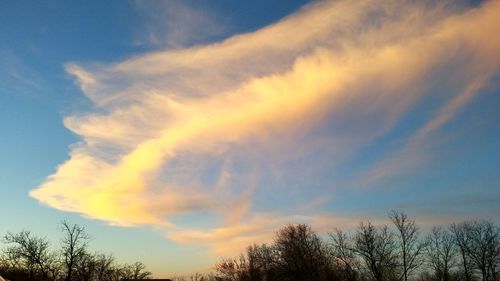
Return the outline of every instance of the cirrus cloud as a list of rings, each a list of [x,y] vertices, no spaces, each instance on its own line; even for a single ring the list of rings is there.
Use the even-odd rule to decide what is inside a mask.
[[[95,104],[95,110],[65,117],[64,125],[82,139],[72,146],[69,159],[29,194],[47,206],[124,226],[151,225],[176,229],[169,217],[188,213],[213,212],[223,218],[209,231],[193,229],[169,232],[168,237],[180,242],[201,240],[219,245],[219,241],[238,236],[245,241],[235,240],[237,245],[269,238],[260,231],[268,226],[253,228],[243,222],[255,212],[252,193],[274,185],[262,173],[266,169],[276,176],[290,163],[319,151],[329,164],[341,165],[371,142],[384,135],[419,102],[430,95],[438,95],[445,103],[408,143],[409,148],[378,163],[363,176],[371,180],[387,176],[387,169],[397,173],[402,161],[412,161],[403,155],[419,156],[422,148],[418,143],[430,133],[440,128],[468,103],[499,70],[500,38],[491,35],[500,24],[500,1],[490,1],[472,9],[454,3],[447,5],[428,2],[383,1],[325,1],[311,4],[277,23],[252,33],[237,35],[224,41],[182,49],[161,51],[137,56],[118,63],[91,65],[69,63],[65,69],[75,78],[82,91]],[[263,221],[280,223],[294,214],[283,214],[283,218],[258,216],[256,225]],[[319,164],[305,160],[292,169],[294,173]],[[274,212],[271,206],[258,212]]]

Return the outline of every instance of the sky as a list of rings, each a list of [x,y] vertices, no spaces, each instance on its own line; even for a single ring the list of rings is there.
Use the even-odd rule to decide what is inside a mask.
[[[158,277],[208,270],[219,257],[236,255],[252,243],[270,242],[277,228],[290,223],[306,223],[322,234],[337,228],[352,229],[363,219],[386,224],[389,210],[405,210],[422,228],[475,218],[500,221],[500,37],[495,35],[500,24],[500,1],[347,1],[225,1],[0,1],[0,200],[0,233],[27,229],[57,244],[61,236],[58,225],[62,219],[85,226],[92,239],[91,249],[114,254],[120,262],[142,261]]]

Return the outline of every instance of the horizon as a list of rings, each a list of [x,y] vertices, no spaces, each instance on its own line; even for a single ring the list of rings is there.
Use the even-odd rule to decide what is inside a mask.
[[[220,257],[233,257],[249,245],[272,242],[274,232],[290,223],[306,223],[323,236],[335,227],[352,231],[361,221],[370,220],[376,224],[389,224],[387,213],[391,210],[404,210],[426,232],[432,227],[476,218],[500,222],[500,79],[500,37],[493,35],[500,24],[500,1],[346,1],[259,1],[93,1],[2,2],[0,8],[0,156],[1,235],[26,229],[57,244],[60,238],[58,222],[66,220],[84,227],[92,237],[91,248],[115,255],[119,263],[143,262],[156,278],[208,271]]]

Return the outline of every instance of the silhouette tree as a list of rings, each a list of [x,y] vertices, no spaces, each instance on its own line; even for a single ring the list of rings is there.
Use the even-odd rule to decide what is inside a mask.
[[[453,233],[455,242],[458,247],[462,262],[463,272],[464,277],[465,281],[471,281],[473,272],[473,266],[472,262],[468,253],[471,246],[470,235],[468,234],[470,226],[468,222],[464,222],[459,224],[452,224],[450,227],[451,232]]]
[[[152,274],[151,272],[147,271],[145,266],[143,263],[139,262],[135,262],[134,264],[128,265],[124,265],[121,269],[121,279],[133,279],[137,280],[148,279]]]
[[[250,275],[251,280],[275,280],[278,278],[277,267],[277,262],[279,259],[279,254],[273,245],[269,246],[270,245],[263,244],[259,246],[254,244],[253,246],[247,248],[247,253],[251,272]]]
[[[49,243],[47,239],[33,236],[30,231],[24,230],[16,234],[8,232],[4,237],[4,241],[9,245],[6,250],[6,253],[10,259],[15,260],[15,263],[20,266],[24,266],[28,272],[28,277],[32,280],[39,278],[43,280],[49,280],[50,267],[53,262],[53,256],[49,249]]]
[[[356,281],[358,278],[358,263],[356,258],[355,253],[353,242],[351,237],[346,233],[339,229],[335,229],[335,232],[329,233],[332,243],[332,255],[333,255],[335,264],[341,269],[342,273],[342,279],[348,281]]]
[[[66,274],[65,281],[73,281],[73,271],[75,270],[75,266],[79,263],[84,265],[84,262],[79,260],[85,257],[89,236],[87,235],[83,226],[79,226],[75,224],[71,225],[66,221],[61,221],[61,229],[63,233],[62,244],[62,253],[64,264],[66,268]]]
[[[286,276],[288,280],[326,280],[325,272],[328,272],[329,261],[328,254],[322,241],[317,235],[308,225],[301,224],[295,225],[288,225],[278,231],[275,240],[275,248],[277,252],[278,258],[276,262],[278,271],[281,276]]]
[[[414,220],[410,219],[404,212],[390,211],[389,217],[397,229],[397,233],[399,248],[399,257],[401,261],[402,273],[398,279],[401,280],[408,281],[408,278],[411,273],[422,264],[422,259],[420,259],[421,254],[424,244],[419,241],[419,232]]]
[[[74,280],[83,281],[90,281],[95,280],[95,275],[97,268],[97,264],[94,256],[84,251],[75,261],[72,277]]]
[[[448,230],[440,226],[438,227],[433,227],[430,235],[426,237],[425,250],[427,262],[433,270],[436,281],[450,281],[450,269],[456,265],[456,260],[457,250],[454,237]]]
[[[139,279],[146,279],[151,276],[151,272],[147,271],[144,265],[140,262],[130,265],[119,265],[115,263],[113,256],[98,253],[92,254],[87,252],[88,236],[82,226],[72,225],[63,220],[60,226],[62,230],[61,251],[52,251],[48,239],[34,236],[28,230],[15,234],[9,232],[2,238],[6,245],[0,253],[0,273],[9,280],[24,281],[66,281],[67,279],[81,281],[118,281],[124,278]]]
[[[492,281],[496,280],[496,268],[500,260],[500,229],[494,225],[491,221],[473,221],[465,224],[465,230],[468,237],[466,247],[467,252],[475,265],[480,271],[483,281]]]
[[[224,259],[214,267],[222,281],[223,280],[239,281],[242,280],[265,280],[286,281],[297,280],[316,281],[329,280],[330,267],[330,260],[326,246],[316,234],[309,226],[302,224],[296,225],[288,225],[279,230],[276,234],[274,244],[270,246],[264,245],[259,246],[255,245],[247,248],[246,256],[242,255],[236,259]]]
[[[327,280],[344,281],[397,281],[412,278],[411,272],[421,260],[425,260],[426,267],[419,268],[417,281],[497,281],[500,258],[500,228],[491,221],[471,221],[452,225],[448,228],[435,227],[423,242],[419,242],[418,231],[414,221],[401,212],[392,212],[389,216],[397,228],[397,232],[391,232],[386,225],[378,227],[369,222],[361,222],[355,232],[350,234],[338,229],[331,233],[329,243],[325,243],[309,226],[302,224],[285,226],[278,231],[272,244],[253,245],[248,247],[244,253],[235,259],[224,259],[215,266],[216,275],[193,275],[191,280],[202,281],[323,281]],[[62,222],[63,237],[61,241],[61,251],[53,252],[47,239],[34,236],[28,230],[15,234],[8,232],[2,240],[7,243],[0,255],[0,273],[9,280],[24,281],[67,281],[110,281],[148,279],[152,274],[139,262],[129,265],[116,264],[113,256],[99,253],[90,254],[87,250],[89,238],[83,227]],[[463,267],[463,275],[457,269]]]
[[[112,281],[114,277],[115,272],[115,268],[113,266],[115,258],[111,255],[100,254],[96,254],[94,257],[96,266],[95,268],[96,274],[96,280],[99,281]]]
[[[248,265],[247,260],[244,255],[240,255],[240,257],[235,259],[229,258],[222,259],[222,261],[215,265],[215,270],[220,274],[218,275],[224,279],[222,280],[228,281],[251,280],[257,280],[255,279],[251,279],[249,275],[250,275],[250,270]]]
[[[394,240],[394,235],[389,231],[387,226],[377,228],[369,221],[365,223],[363,221],[358,228],[355,238],[355,245],[354,250],[361,257],[372,276],[375,281],[381,281],[388,280],[395,273],[391,270],[396,266],[395,261],[397,257],[396,252],[397,246]]]

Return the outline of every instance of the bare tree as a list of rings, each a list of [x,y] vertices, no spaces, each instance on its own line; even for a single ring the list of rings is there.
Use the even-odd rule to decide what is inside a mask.
[[[274,245],[278,255],[277,268],[281,276],[286,276],[292,280],[323,280],[327,278],[324,274],[328,271],[329,262],[327,252],[323,243],[317,235],[308,225],[302,224],[290,225],[284,227],[277,232]]]
[[[432,231],[426,239],[425,253],[427,257],[427,261],[434,271],[434,275],[437,281],[450,281],[450,271],[452,267],[456,265],[456,260],[457,250],[454,237],[450,232],[443,227],[439,226],[440,227],[433,227]]]
[[[73,274],[73,279],[80,281],[91,281],[95,280],[96,275],[97,267],[96,257],[93,255],[85,252],[80,256],[79,256],[74,265]]]
[[[75,224],[71,225],[66,221],[61,221],[61,228],[63,233],[62,244],[62,253],[64,264],[66,268],[66,281],[73,281],[73,273],[75,269],[75,265],[85,256],[86,250],[88,243],[89,237],[86,232],[84,227]]]
[[[7,233],[3,238],[6,246],[0,253],[0,273],[9,280],[30,281],[59,281],[63,280],[80,281],[117,281],[123,278],[138,279],[147,279],[151,276],[151,272],[147,271],[144,264],[138,262],[131,265],[116,265],[112,255],[87,253],[87,245],[89,238],[85,231],[84,227],[69,224],[64,220],[60,225],[64,235],[61,241],[61,251],[52,251],[47,239],[32,235],[30,231],[22,231],[18,233]]]
[[[121,279],[138,279],[136,280],[148,279],[152,274],[151,272],[147,271],[145,266],[142,262],[137,262],[131,265],[124,265],[121,270]]]
[[[500,229],[494,225],[491,221],[474,221],[466,224],[466,232],[468,236],[467,252],[478,269],[480,270],[483,281],[494,281],[496,277],[496,268],[499,262],[500,234]]]
[[[215,265],[215,269],[219,277],[226,281],[238,281],[250,279],[249,274],[249,267],[247,259],[242,255],[240,255],[239,258],[231,259],[233,258],[228,258],[222,259],[222,261]]]
[[[10,245],[6,250],[7,255],[19,265],[23,266],[28,270],[29,278],[32,280],[36,279],[38,274],[44,280],[48,280],[49,276],[49,267],[53,256],[50,252],[49,247],[49,243],[47,239],[38,237],[31,235],[31,232],[25,230],[16,234],[8,232],[4,237],[4,241]]]
[[[248,278],[251,280],[261,280],[266,273],[268,267],[266,266],[267,262],[263,260],[263,257],[260,252],[262,248],[255,244],[248,247],[246,252],[247,256]]]
[[[352,281],[356,281],[358,276],[357,267],[357,260],[355,254],[353,242],[351,237],[346,233],[339,229],[335,229],[334,233],[329,233],[332,243],[331,242],[334,261],[342,270],[343,280]]]
[[[355,249],[356,253],[359,254],[365,263],[374,280],[379,281],[387,280],[392,273],[391,269],[395,266],[394,262],[396,258],[396,252],[397,246],[394,240],[394,235],[389,231],[387,226],[377,228],[369,221],[365,223],[363,221],[358,228],[355,238]]]
[[[111,255],[99,254],[95,254],[94,256],[95,261],[96,279],[98,281],[109,281],[113,280],[113,276],[115,269],[113,266],[115,258]]]
[[[408,278],[413,272],[417,268],[422,264],[422,260],[420,257],[424,244],[419,241],[419,231],[414,220],[408,218],[407,214],[403,212],[391,211],[389,217],[398,230],[397,235],[399,239],[400,254],[399,256],[401,260],[402,273],[398,280],[408,281]]]
[[[250,273],[250,277],[254,280],[277,280],[278,271],[277,273],[278,261],[280,260],[279,253],[274,246],[271,246],[264,244],[260,245],[254,245],[247,248],[247,253]]]
[[[468,253],[468,248],[470,248],[470,236],[468,233],[469,223],[465,223],[455,224],[455,223],[450,226],[450,230],[454,237],[456,245],[458,246],[459,252],[461,257],[464,276],[466,281],[471,281],[473,272],[472,263]]]
[[[59,256],[57,252],[51,252],[47,260],[47,268],[48,272],[49,280],[61,280],[63,276],[63,269],[61,261]]]

